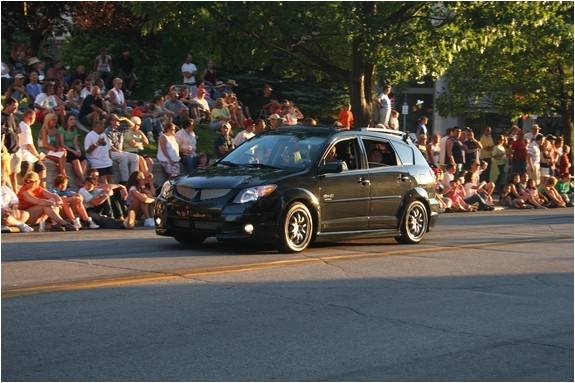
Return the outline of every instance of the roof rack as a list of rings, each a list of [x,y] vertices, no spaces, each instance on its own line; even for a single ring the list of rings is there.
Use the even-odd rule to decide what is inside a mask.
[[[409,133],[392,129],[364,127],[359,130],[366,132],[372,132],[383,133],[401,137],[403,141],[408,142],[408,140],[412,142],[411,137],[409,137]]]

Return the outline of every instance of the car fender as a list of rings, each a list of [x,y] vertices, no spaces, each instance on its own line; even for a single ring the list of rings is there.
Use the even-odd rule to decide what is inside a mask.
[[[318,198],[314,194],[314,193],[306,189],[300,188],[294,188],[296,189],[291,189],[282,193],[278,200],[276,204],[278,221],[283,215],[285,211],[292,203],[297,201],[305,204],[309,208],[312,215],[315,223],[319,222],[320,214],[320,206]]]
[[[398,229],[405,216],[407,207],[412,201],[417,200],[421,201],[426,207],[429,215],[431,214],[431,210],[429,202],[429,195],[425,189],[418,186],[411,190],[406,194],[398,211],[397,220],[398,218]]]

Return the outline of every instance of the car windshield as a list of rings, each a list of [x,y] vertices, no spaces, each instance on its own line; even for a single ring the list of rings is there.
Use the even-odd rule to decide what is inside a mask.
[[[283,169],[304,169],[318,156],[318,152],[322,148],[326,138],[317,136],[290,134],[266,134],[257,136],[241,145],[225,157],[220,164],[230,166],[236,166],[269,167]]]

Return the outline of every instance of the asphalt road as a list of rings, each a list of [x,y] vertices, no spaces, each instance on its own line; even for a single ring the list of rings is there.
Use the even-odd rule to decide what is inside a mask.
[[[156,237],[152,230],[100,230],[66,233],[2,234],[2,381],[573,381],[573,301],[573,209],[504,211],[441,215],[438,226],[417,246],[398,245],[392,240],[353,241],[315,245],[301,254],[285,255],[270,249],[207,241],[201,249],[184,248],[169,238]]]

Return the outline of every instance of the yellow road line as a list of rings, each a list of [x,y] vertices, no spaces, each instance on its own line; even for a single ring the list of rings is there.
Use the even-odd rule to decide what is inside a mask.
[[[324,263],[332,261],[340,261],[387,256],[417,254],[430,253],[440,251],[444,252],[465,249],[501,246],[517,243],[540,242],[542,238],[528,238],[520,240],[467,244],[456,246],[436,246],[421,248],[396,249],[388,252],[371,252],[357,253],[324,257],[273,261],[223,266],[177,270],[170,270],[104,278],[86,279],[78,281],[68,281],[2,289],[2,299],[6,299],[58,292],[100,288],[155,282],[185,278],[195,278],[210,275],[244,272],[294,266],[313,263]]]

